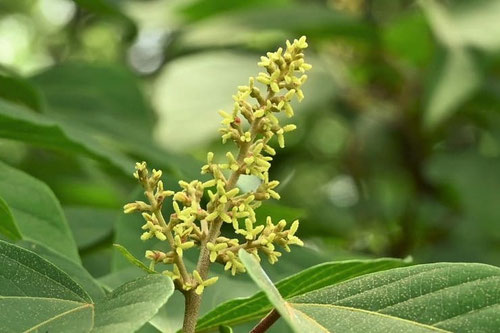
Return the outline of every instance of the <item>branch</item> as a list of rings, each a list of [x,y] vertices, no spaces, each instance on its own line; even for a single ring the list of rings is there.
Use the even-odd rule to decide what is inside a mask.
[[[251,333],[261,333],[265,332],[280,318],[280,314],[275,310],[277,309],[274,309],[266,315],[250,332]]]

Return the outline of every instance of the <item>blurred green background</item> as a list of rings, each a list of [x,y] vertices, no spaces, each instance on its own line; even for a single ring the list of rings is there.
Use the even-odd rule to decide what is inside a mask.
[[[279,189],[283,200],[264,205],[260,212],[261,221],[265,215],[291,220],[301,217],[300,234],[308,247],[284,258],[284,263],[271,269],[271,276],[278,278],[324,260],[366,257],[413,257],[416,262],[451,261],[476,261],[500,266],[500,0],[455,1],[355,0],[300,1],[284,0],[183,0],[2,0],[0,4],[0,159],[47,183],[61,202],[78,244],[85,267],[110,287],[136,273],[111,247],[112,242],[122,243],[140,258],[149,246],[138,241],[140,218],[121,215],[121,206],[139,193],[131,175],[135,160],[146,160],[151,167],[164,169],[168,185],[176,188],[178,179],[197,179],[207,151],[222,152],[234,147],[221,145],[217,132],[220,120],[216,110],[230,108],[237,85],[245,84],[249,76],[258,74],[258,56],[284,45],[284,41],[306,35],[310,46],[306,54],[313,66],[304,90],[306,97],[296,108],[298,130],[288,137],[287,147],[278,153],[272,168],[272,177],[282,182]],[[249,294],[248,280],[228,279],[223,283],[245,286],[230,296]],[[205,302],[205,310],[229,296],[210,295]],[[239,185],[251,189],[255,180],[247,176]]]

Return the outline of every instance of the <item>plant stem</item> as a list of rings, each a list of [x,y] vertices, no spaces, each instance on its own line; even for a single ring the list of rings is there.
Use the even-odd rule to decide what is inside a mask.
[[[199,310],[201,303],[201,295],[196,294],[194,289],[184,292],[185,302],[185,309],[183,327],[182,331],[185,333],[193,333],[195,332],[198,315]]]
[[[265,332],[280,318],[280,314],[274,309],[264,317],[250,332],[251,333],[261,333]]]

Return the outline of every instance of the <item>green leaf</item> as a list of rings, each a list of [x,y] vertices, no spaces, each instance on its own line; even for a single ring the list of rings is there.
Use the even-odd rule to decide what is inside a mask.
[[[18,76],[4,68],[0,67],[0,97],[15,103],[21,104],[35,111],[41,112],[43,104],[41,94],[30,82],[23,78]]]
[[[16,244],[34,252],[41,257],[45,259],[68,275],[85,290],[94,302],[103,299],[105,295],[103,290],[99,283],[80,265],[53,251],[39,244],[24,241]]]
[[[148,273],[152,274],[157,273],[153,270],[152,270],[142,262],[131,254],[126,248],[118,244],[113,244],[113,245],[129,262]]]
[[[123,155],[114,150],[109,149],[104,146],[98,141],[89,136],[85,133],[67,125],[62,125],[43,115],[34,113],[20,106],[0,99],[0,137],[22,141],[36,146],[82,154],[113,166],[128,174],[133,166],[133,162]]]
[[[113,229],[113,225],[117,216],[121,211],[114,209],[105,209],[93,207],[77,206],[62,207],[63,208],[77,245],[79,249],[85,249],[90,247],[95,244],[100,242],[111,236]]]
[[[289,325],[295,332],[324,332],[327,330],[322,330],[320,326],[307,318],[296,314],[291,307],[289,303],[285,301],[272,282],[261,267],[257,259],[252,255],[248,253],[242,248],[239,252],[239,256],[244,265],[248,273],[257,285],[262,289],[269,300]]]
[[[290,313],[285,314],[284,317],[295,332],[301,332],[309,325],[315,327],[314,332],[335,332],[339,331],[346,332],[366,332],[381,333],[394,331],[395,332],[412,332],[417,333],[448,332],[445,331],[398,318],[377,314],[367,311],[345,307],[331,305],[313,304],[292,304],[290,307]]]
[[[52,264],[32,252],[0,240],[0,320],[2,327],[14,332],[35,331],[68,331],[72,327],[78,332],[88,332],[92,326],[93,308],[89,295],[65,273],[59,270]]]
[[[151,322],[148,322],[135,332],[137,333],[165,333],[158,329],[153,325],[152,326]]]
[[[4,235],[12,240],[18,240],[22,238],[21,234],[9,208],[6,202],[0,197],[0,234]]]
[[[135,266],[131,266],[130,263],[127,268],[124,268],[118,271],[107,274],[98,278],[99,283],[103,286],[106,290],[111,291],[125,283],[129,282],[140,277],[144,276],[144,271],[143,271]]]
[[[334,287],[330,287],[291,299],[291,303],[310,303],[329,304],[372,312],[375,317],[397,317],[396,322],[401,319],[431,326],[435,328],[457,332],[469,332],[473,331],[490,332],[496,331],[500,322],[500,268],[483,264],[467,263],[436,263],[396,269],[367,275]]]
[[[39,298],[12,296],[0,296],[0,321],[2,324],[2,328],[8,328],[10,332],[89,332],[92,326],[93,308],[92,304],[47,298]]]
[[[1,271],[0,296],[20,296],[42,298],[49,298],[59,299],[77,302],[91,302],[90,296],[75,282],[65,273],[64,273],[52,264],[30,251],[0,240],[0,263]]]
[[[33,82],[39,86],[47,102],[47,115],[61,123],[82,129],[90,135],[111,137],[119,144],[125,142],[130,143],[147,144],[151,143],[154,120],[154,114],[143,95],[136,77],[125,68],[117,65],[102,65],[87,63],[65,63],[50,68],[32,78]]]
[[[166,172],[193,177],[199,177],[199,167],[195,160],[186,155],[169,153],[158,148],[152,138],[155,116],[142,91],[140,81],[128,70],[124,67],[116,65],[100,65],[88,63],[66,63],[51,68],[35,76],[32,80],[38,84],[47,102],[47,115],[56,120],[62,126],[83,132],[89,137],[96,140],[103,139],[117,147],[149,162],[152,167],[161,168]],[[134,164],[128,162],[128,171]],[[196,168],[196,173],[192,172],[192,168]]]
[[[151,319],[172,294],[174,289],[171,279],[165,276],[157,274],[143,277],[119,287],[104,299],[94,303],[85,291],[65,273],[49,262],[32,252],[12,244],[0,241],[0,320],[2,327],[14,332],[36,331],[63,332],[113,332],[122,331],[131,332],[138,329]]]
[[[395,259],[379,259],[375,260],[354,260],[324,263],[311,267],[284,279],[276,283],[276,287],[282,296],[287,299],[301,294],[327,286],[339,283],[361,275],[373,272],[380,271],[406,265],[406,261]],[[199,320],[197,328],[198,331],[207,331],[215,328],[219,325],[233,325],[259,318],[263,316],[272,309],[272,305],[262,291],[250,297],[231,300],[218,306]]]
[[[171,279],[161,274],[156,274],[143,277],[126,284],[112,292],[105,301],[96,304],[95,311],[96,311],[95,324],[94,328],[91,332],[132,332],[138,329],[153,317],[161,306],[165,303],[172,294],[174,290],[174,286]]]
[[[361,276],[343,283],[310,292],[284,301],[253,257],[244,253],[242,259],[254,281],[264,290],[275,307],[292,329],[296,332],[303,332],[305,325],[316,327],[318,332],[410,332],[469,332],[474,331],[495,332],[500,322],[500,268],[482,264],[448,263],[429,264],[393,269]]]
[[[437,61],[436,69],[429,78],[428,95],[425,113],[425,121],[428,126],[433,127],[446,119],[456,111],[462,103],[474,93],[481,84],[482,74],[469,50],[458,48],[441,52],[441,56]]]
[[[33,241],[42,244],[51,249],[76,262],[80,261],[76,245],[66,221],[59,203],[52,191],[45,184],[34,178],[1,162],[0,163],[0,195],[9,206],[14,220],[18,227],[23,239]]]

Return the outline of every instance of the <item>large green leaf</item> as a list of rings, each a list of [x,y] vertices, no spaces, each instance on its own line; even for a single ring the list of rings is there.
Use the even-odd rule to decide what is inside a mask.
[[[3,329],[8,329],[8,332],[42,331],[57,332],[111,332],[122,331],[131,332],[139,328],[152,318],[161,306],[166,302],[173,292],[174,288],[171,279],[165,276],[156,274],[143,277],[119,287],[109,295],[96,303],[93,303],[89,295],[65,273],[49,262],[32,252],[12,244],[0,241],[0,320]]]
[[[47,103],[46,113],[53,119],[63,126],[81,131],[94,140],[104,139],[109,144],[131,153],[149,162],[152,167],[161,168],[166,172],[180,176],[199,177],[199,166],[194,159],[182,154],[172,154],[158,148],[153,141],[153,131],[155,116],[143,93],[138,79],[129,71],[125,68],[117,65],[101,65],[86,63],[66,63],[51,68],[37,75],[33,79],[43,93]],[[129,164],[129,168],[134,164]]]
[[[174,290],[174,286],[170,278],[159,274],[155,274],[143,277],[126,284],[116,289],[109,295],[105,301],[96,304],[96,309],[95,325],[92,332],[132,332],[138,329],[154,316],[158,310],[167,300],[172,294]]]
[[[276,283],[276,287],[284,298],[290,298],[314,290],[327,286],[337,284],[355,277],[373,272],[385,270],[408,264],[405,261],[396,259],[378,259],[376,260],[352,260],[336,262],[329,262],[311,267]],[[250,297],[231,300],[218,306],[201,318],[198,322],[197,330],[202,331],[214,329],[220,325],[233,325],[261,317],[272,309],[272,305],[262,291]]]
[[[70,231],[57,198],[45,184],[30,176],[5,164],[0,162],[0,195],[5,201],[9,207],[15,222],[18,227],[23,239],[30,240],[44,245],[49,248],[54,250],[76,262],[80,261],[75,242]]]
[[[366,275],[338,284],[304,294],[285,301],[267,277],[256,260],[246,253],[242,253],[242,259],[254,281],[263,289],[270,300],[284,319],[295,332],[303,332],[305,327],[310,326],[309,332],[410,332],[469,332],[473,331],[496,332],[500,321],[500,268],[482,264],[452,263],[443,263],[420,265],[410,267],[398,268]]]
[[[100,285],[82,266],[51,250],[39,244],[24,241],[16,244],[34,252],[41,257],[45,259],[62,271],[67,274],[86,291],[93,301],[95,302],[104,298],[105,296],[103,288]]]
[[[61,122],[83,129],[92,135],[105,135],[114,139],[118,142],[150,143],[152,139],[152,132],[154,116],[139,87],[139,83],[136,77],[123,67],[116,65],[101,65],[86,63],[65,63],[48,69],[34,77],[33,81],[39,86],[47,101],[47,114]]]
[[[359,310],[368,311],[376,318],[389,316],[396,319],[394,323],[399,323],[401,319],[431,326],[435,328],[457,332],[468,332],[472,331],[491,332],[497,331],[500,323],[500,268],[483,264],[465,263],[436,263],[396,269],[368,275],[335,287],[330,287],[291,299],[291,303],[316,304],[329,304],[334,306],[347,307],[351,311]]]
[[[0,197],[0,233],[13,240],[18,240],[22,238],[22,236],[16,223],[15,222],[11,212],[6,202]]]
[[[65,300],[58,300],[50,298],[44,298],[9,296],[0,296],[0,319],[2,323],[2,328],[7,328],[10,330],[5,332],[88,332],[92,326],[93,309],[92,304],[83,303]]]
[[[82,154],[103,162],[110,164],[123,171],[129,173],[133,164],[128,158],[116,151],[106,147],[99,142],[82,131],[68,125],[62,125],[43,115],[34,113],[21,106],[0,99],[0,137],[22,141],[36,146]]]
[[[92,326],[93,308],[89,295],[75,282],[69,276],[58,269],[53,265],[32,252],[8,243],[0,241],[0,320],[2,328],[8,328],[9,332],[40,331],[63,331],[74,325],[74,329],[78,332],[88,332]]]

